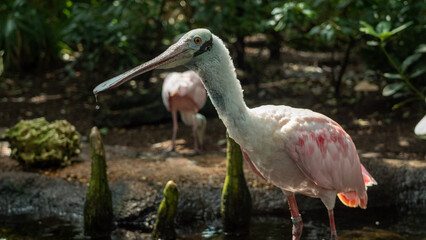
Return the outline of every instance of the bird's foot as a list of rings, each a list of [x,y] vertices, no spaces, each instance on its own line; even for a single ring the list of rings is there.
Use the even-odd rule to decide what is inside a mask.
[[[169,152],[175,152],[175,148],[173,145],[172,147],[167,149],[167,152],[171,153]]]
[[[332,231],[331,234],[331,240],[338,240],[337,233],[336,231]]]
[[[203,151],[203,149],[198,147],[195,147],[194,150],[195,154],[198,155],[202,153]]]
[[[293,217],[291,218],[293,223],[293,228],[292,230],[293,238],[291,239],[295,240],[299,240],[302,234],[303,227],[303,223],[302,218],[300,215],[297,217]]]

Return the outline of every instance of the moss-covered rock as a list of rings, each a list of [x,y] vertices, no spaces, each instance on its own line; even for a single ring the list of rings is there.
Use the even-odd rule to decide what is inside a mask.
[[[50,123],[43,118],[38,118],[31,120],[23,120],[18,123],[6,131],[2,137],[6,139],[9,142],[11,150],[11,155],[10,157],[17,160],[26,167],[53,167],[69,165],[72,157],[78,155],[80,152],[80,143],[81,135],[76,131],[75,127],[65,120],[58,120]]]

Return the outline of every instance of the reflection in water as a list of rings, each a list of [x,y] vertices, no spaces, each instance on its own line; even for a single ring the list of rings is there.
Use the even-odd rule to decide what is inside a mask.
[[[336,210],[336,222],[339,235],[350,235],[350,231],[357,230],[356,234],[373,231],[382,232],[388,234],[399,235],[406,239],[415,240],[421,240],[426,238],[426,229],[424,225],[426,217],[426,208],[406,210],[396,207],[391,207],[387,208],[379,208],[363,210],[359,209],[340,209]],[[10,217],[0,216],[0,240],[84,240],[82,233],[82,226],[77,226],[73,225],[68,222],[54,218],[48,218],[35,221],[28,216]],[[220,226],[220,220],[211,225],[197,230],[192,228],[192,233],[183,233],[178,231],[181,240],[196,240],[200,239],[217,240],[256,240],[260,239],[269,240],[274,240],[291,239],[291,222],[288,215],[272,216],[256,216],[252,218],[250,228],[249,236],[225,236],[222,232]],[[304,219],[303,240],[308,240],[329,239],[329,232],[328,219],[326,211],[319,210],[303,212],[302,213]],[[127,240],[150,239],[150,233],[146,233],[136,230],[116,229],[111,236],[104,238],[97,238],[100,240]]]

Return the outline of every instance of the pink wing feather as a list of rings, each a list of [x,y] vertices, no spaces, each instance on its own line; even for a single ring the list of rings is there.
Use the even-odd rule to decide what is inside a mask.
[[[301,124],[299,128],[290,133],[290,140],[286,145],[289,155],[305,176],[316,184],[326,189],[333,190],[337,193],[341,193],[338,197],[347,205],[365,207],[367,199],[365,190],[367,185],[374,184],[375,180],[371,176],[365,169],[360,162],[355,146],[350,137],[340,126],[332,120],[322,115],[312,117],[308,117],[302,120],[310,124]],[[341,195],[348,199],[342,199]]]

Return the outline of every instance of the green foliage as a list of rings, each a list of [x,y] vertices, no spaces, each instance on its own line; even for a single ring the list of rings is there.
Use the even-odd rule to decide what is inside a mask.
[[[309,30],[315,20],[317,12],[312,9],[307,2],[300,2],[292,1],[290,2],[286,2],[277,7],[273,8],[270,19],[267,23],[269,28],[273,28],[275,31],[283,33],[287,42],[289,43],[302,41],[306,38],[306,34]]]
[[[71,157],[78,155],[80,152],[80,140],[81,136],[70,123],[65,120],[58,120],[51,123],[47,122],[43,117],[31,120],[22,120],[4,133],[2,137],[6,139],[9,142],[11,150],[11,158],[18,160],[22,164],[26,167],[39,167],[62,166],[69,165],[71,162]]]
[[[271,13],[273,18],[267,23],[272,26],[273,26],[276,31],[282,30],[288,27],[291,27],[295,25],[306,25],[306,22],[310,19],[314,17],[315,13],[308,5],[307,3],[301,2],[286,2],[280,7],[274,8]]]
[[[410,22],[403,24],[396,28],[391,30],[391,23],[387,21],[382,21],[378,23],[375,29],[370,25],[364,21],[360,21],[360,24],[364,26],[360,28],[360,31],[377,38],[379,39],[381,43],[385,43],[386,40],[390,37],[400,32],[410,26],[414,22]]]
[[[425,50],[425,45],[421,44],[418,46],[414,53],[405,58],[401,63],[387,52],[386,46],[390,37],[400,33],[411,25],[413,25],[411,21],[403,24],[391,30],[391,24],[386,21],[382,21],[377,24],[375,28],[366,22],[362,21],[360,31],[365,33],[379,40],[377,43],[372,46],[380,46],[380,48],[387,58],[389,63],[397,73],[385,73],[384,77],[390,80],[390,83],[385,86],[382,93],[385,96],[403,97],[406,99],[401,102],[394,105],[394,109],[398,108],[411,101],[418,99],[426,102],[426,99],[424,93],[426,88],[421,89],[412,84],[412,80],[422,75],[426,72],[426,65],[424,61],[420,61]]]
[[[57,1],[54,3],[48,3],[44,1],[10,0],[5,0],[0,3],[0,49],[5,53],[3,58],[5,69],[14,70],[20,70],[38,67],[44,67],[59,60],[58,33],[56,30],[63,6],[63,1]]]
[[[117,70],[138,64],[145,58],[149,58],[160,50],[164,39],[174,37],[178,30],[182,30],[182,25],[178,21],[174,24],[169,24],[167,19],[165,13],[169,6],[165,6],[163,1],[150,0],[144,1],[127,1],[123,0],[109,1],[102,1],[78,2],[69,0],[69,20],[63,30],[63,41],[67,47],[78,54],[78,62],[85,68],[90,71],[98,68],[103,70],[109,66]]]
[[[193,24],[191,26],[207,28],[223,39],[227,43],[229,43],[231,54],[233,54],[237,68],[246,69],[245,49],[245,44],[244,37],[249,36],[264,32],[269,28],[267,23],[272,7],[269,1],[251,0],[215,1],[209,0],[205,1],[189,0],[189,4],[194,11],[192,18]]]
[[[238,35],[249,36],[264,31],[267,27],[267,20],[272,8],[268,1],[253,0],[213,1],[212,0],[204,1],[190,0],[189,3],[194,10],[193,19],[194,25],[208,28],[216,34],[222,37],[227,42],[234,43]]]

